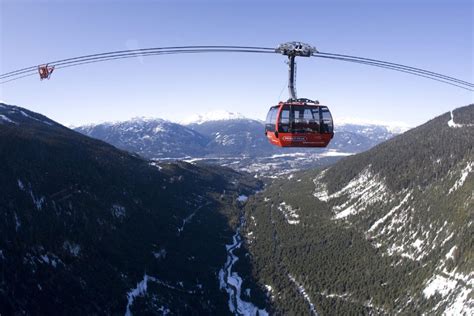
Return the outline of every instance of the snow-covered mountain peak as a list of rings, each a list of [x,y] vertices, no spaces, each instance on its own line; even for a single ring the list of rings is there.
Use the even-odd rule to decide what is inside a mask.
[[[232,112],[224,110],[217,110],[201,114],[196,114],[185,119],[179,122],[180,124],[184,125],[197,124],[199,125],[207,122],[214,121],[232,120],[247,119],[245,116],[240,113],[236,112]]]

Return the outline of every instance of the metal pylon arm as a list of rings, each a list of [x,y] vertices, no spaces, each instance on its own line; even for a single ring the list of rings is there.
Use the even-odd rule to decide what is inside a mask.
[[[288,78],[288,88],[290,100],[297,100],[296,83],[296,65],[295,60],[296,56],[305,57],[310,57],[314,54],[318,52],[316,48],[308,44],[299,42],[288,42],[283,44],[279,45],[275,51],[284,55],[288,56],[289,73]]]

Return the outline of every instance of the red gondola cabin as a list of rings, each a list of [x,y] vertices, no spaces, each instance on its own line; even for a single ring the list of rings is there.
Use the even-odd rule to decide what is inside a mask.
[[[327,106],[319,105],[319,103],[306,99],[299,99],[286,102],[281,102],[276,106],[271,107],[267,115],[265,127],[265,133],[271,144],[282,147],[326,147],[334,136],[333,127],[333,122],[331,114]]]
[[[51,75],[54,70],[55,67],[53,66],[49,66],[47,63],[46,65],[42,65],[38,66],[38,72],[40,76],[40,80],[47,79],[49,79]]]

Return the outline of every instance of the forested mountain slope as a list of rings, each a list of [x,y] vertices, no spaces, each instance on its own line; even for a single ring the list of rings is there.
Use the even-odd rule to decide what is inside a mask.
[[[246,228],[247,244],[254,264],[253,273],[264,287],[277,310],[282,313],[309,313],[312,309],[323,315],[355,313],[392,314],[433,314],[472,315],[474,308],[473,288],[474,284],[473,222],[474,208],[474,104],[444,114],[418,127],[391,139],[363,153],[345,158],[325,170],[308,171],[293,174],[289,179],[279,180],[249,201],[246,210]]]
[[[240,194],[249,194],[260,187],[259,181],[226,168],[198,166],[185,163],[161,164],[152,163],[107,144],[72,131],[43,116],[18,107],[0,104],[0,308],[0,314],[41,314],[45,315],[68,314],[81,315],[124,314],[128,312],[160,314],[224,314],[228,313],[228,296],[219,289],[218,273],[226,261],[226,245],[230,242],[239,213],[237,198]]]

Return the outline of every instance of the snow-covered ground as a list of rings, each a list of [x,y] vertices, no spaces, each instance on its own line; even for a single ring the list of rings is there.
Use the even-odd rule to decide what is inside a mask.
[[[467,178],[469,174],[473,172],[474,167],[474,163],[473,161],[469,161],[466,166],[461,172],[461,174],[459,178],[458,179],[450,189],[448,193],[449,194],[450,194],[458,189],[463,185]]]
[[[146,295],[147,291],[148,283],[149,281],[156,282],[162,285],[168,285],[156,278],[148,275],[145,273],[143,279],[137,283],[136,287],[130,290],[127,294],[127,300],[128,298],[126,309],[125,316],[132,316],[131,310],[131,306],[132,306],[136,297]],[[172,312],[165,306],[160,306],[157,311],[162,315],[168,315]]]
[[[367,228],[366,235],[376,249],[384,246],[385,254],[392,256],[398,256],[415,261],[419,261],[440,249],[450,240],[454,237],[455,233],[452,229],[452,225],[445,223],[437,223],[438,227],[429,226],[422,222],[417,222],[412,215],[417,212],[412,205],[414,193],[413,189],[396,192],[389,190],[384,181],[378,174],[374,174],[369,166],[357,174],[341,189],[330,194],[323,180],[325,171],[321,172],[313,181],[315,185],[314,196],[321,201],[327,202],[334,214],[333,219],[338,220],[342,219],[352,221],[351,216],[359,214],[363,217],[375,215],[365,212],[370,205],[372,211],[376,207],[380,210],[375,214],[378,218]],[[471,174],[474,164],[469,161],[462,163],[458,171],[451,173],[448,179],[454,183],[449,193],[459,189]]]
[[[209,205],[209,203],[206,203],[196,208],[196,210],[182,220],[182,224],[177,228],[177,232],[178,236],[183,232],[186,225],[191,222],[191,221],[198,211],[199,211],[204,207]]]
[[[296,285],[298,291],[303,297],[308,304],[309,306],[309,311],[311,315],[315,315],[317,316],[318,314],[316,311],[315,307],[311,300],[309,295],[303,286],[299,283],[296,280],[293,276],[289,274],[288,276],[291,281]]]
[[[0,124],[2,121],[5,122],[15,124],[17,124],[17,122],[16,122],[4,115],[1,115],[0,113]]]
[[[449,127],[454,128],[470,127],[474,126],[474,124],[459,124],[454,122],[453,112],[451,111],[450,113],[451,117],[449,121],[447,123]]]
[[[143,296],[146,293],[147,289],[148,276],[149,275],[145,274],[143,280],[142,280],[136,284],[138,285],[127,293],[127,298],[128,300],[126,308],[125,316],[132,316],[131,310],[130,309],[133,304],[135,298],[139,296]]]
[[[346,197],[345,202],[341,204],[333,205],[332,210],[335,214],[333,219],[344,219],[349,216],[357,214],[365,210],[368,206],[381,201],[386,198],[388,190],[384,182],[380,178],[379,176],[372,173],[369,166],[352,179],[345,187],[340,190],[329,195],[324,184],[320,182],[321,177],[316,178],[314,182],[316,186],[316,191],[312,194],[317,198],[325,202],[341,197]]]
[[[30,183],[26,183],[28,184],[26,185],[19,179],[17,179],[17,183],[19,190],[26,192],[31,198],[33,203],[35,206],[37,210],[42,210],[43,206],[46,202],[46,200],[44,196],[38,196],[40,195],[34,193]]]
[[[400,203],[392,208],[389,212],[379,219],[370,227],[368,231],[369,233],[373,231],[379,226],[382,224],[389,218],[405,204],[406,204],[411,195],[411,192],[410,192],[408,193],[407,193]]]
[[[442,307],[443,315],[463,315],[467,316],[474,315],[474,300],[471,295],[474,289],[474,272],[467,275],[453,271],[449,272],[445,269],[440,271],[427,281],[423,290],[423,294],[426,298],[430,298],[437,294],[441,296],[441,300],[439,300],[437,305],[431,310],[435,313],[438,313],[440,307]]]
[[[278,207],[278,209],[284,216],[288,224],[293,225],[299,224],[300,222],[299,217],[300,217],[298,213],[297,214],[297,209],[293,208],[292,206],[287,204],[283,201]]]
[[[238,202],[244,203],[248,200],[248,196],[244,195],[239,195],[237,199]]]

